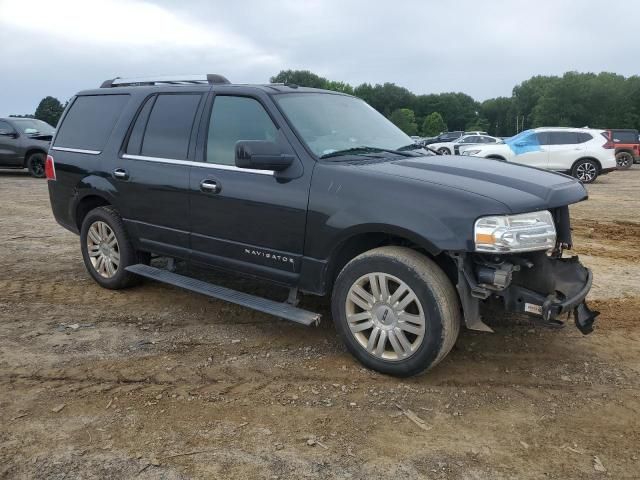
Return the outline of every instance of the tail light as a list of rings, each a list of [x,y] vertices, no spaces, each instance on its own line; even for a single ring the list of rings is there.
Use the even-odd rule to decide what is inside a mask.
[[[610,135],[611,137],[611,132],[607,131],[602,133],[602,136],[607,140],[605,144],[603,144],[603,148],[606,149],[615,149],[615,143],[611,140]]]
[[[55,170],[54,159],[51,155],[47,155],[46,161],[45,164],[45,175],[47,180],[56,180],[56,175]]]

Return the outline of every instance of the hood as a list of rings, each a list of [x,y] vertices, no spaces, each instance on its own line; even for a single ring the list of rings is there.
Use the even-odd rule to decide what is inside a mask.
[[[28,137],[33,140],[37,140],[42,141],[49,142],[52,140],[53,134],[29,134]]]
[[[513,213],[518,213],[560,207],[588,199],[587,192],[580,182],[569,176],[536,168],[496,160],[474,157],[448,156],[411,157],[383,162],[359,163],[358,167],[374,173],[396,176],[448,187],[484,196],[502,203]]]

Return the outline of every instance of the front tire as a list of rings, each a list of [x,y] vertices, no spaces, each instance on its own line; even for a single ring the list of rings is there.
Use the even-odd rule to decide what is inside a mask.
[[[104,288],[113,289],[120,289],[129,287],[137,283],[138,279],[135,275],[125,270],[127,266],[139,263],[137,254],[132,245],[121,218],[113,207],[105,206],[90,211],[83,220],[80,237],[82,254],[86,269],[94,280]]]
[[[46,156],[42,153],[33,153],[27,158],[26,165],[30,175],[36,178],[44,178],[45,174],[45,162]]]
[[[444,147],[442,147],[437,150],[441,155],[450,155],[451,153],[451,152],[448,148]]]
[[[573,177],[577,178],[581,182],[587,184],[593,183],[599,175],[599,166],[594,160],[588,159],[584,159],[577,162],[573,167],[571,172]]]
[[[461,322],[459,301],[453,285],[443,271],[429,258],[409,248],[390,246],[378,248],[364,253],[349,262],[340,273],[334,285],[332,297],[332,315],[339,334],[349,351],[365,366],[382,373],[403,377],[417,374],[438,364],[452,348],[458,336]]]

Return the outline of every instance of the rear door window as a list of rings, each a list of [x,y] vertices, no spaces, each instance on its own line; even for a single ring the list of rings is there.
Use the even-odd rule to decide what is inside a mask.
[[[183,160],[187,160],[190,141],[196,114],[202,95],[198,93],[183,93],[178,94],[159,94],[155,100],[145,128],[139,155],[154,157]],[[139,131],[142,126],[134,125],[132,136],[135,142]],[[139,118],[146,117],[140,114]]]
[[[105,146],[109,137],[129,98],[128,94],[119,94],[115,95],[93,95],[76,97],[71,107],[65,116],[56,136],[54,147],[60,147],[87,150],[101,152]]]
[[[577,132],[553,131],[549,133],[550,137],[550,145],[574,145],[578,143],[578,137]]]

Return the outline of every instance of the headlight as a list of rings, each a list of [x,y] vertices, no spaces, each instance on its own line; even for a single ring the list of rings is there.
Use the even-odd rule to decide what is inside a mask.
[[[464,150],[462,153],[462,155],[466,155],[471,156],[475,155],[481,152],[481,150],[477,150],[478,149],[474,150]]]
[[[556,232],[552,214],[548,211],[535,212],[515,215],[481,217],[475,222],[474,233],[476,251],[483,252],[505,253],[510,252],[522,252],[552,249],[556,244]]]

